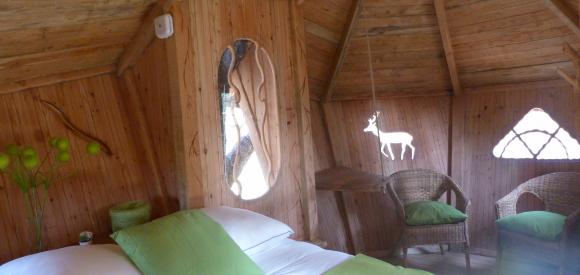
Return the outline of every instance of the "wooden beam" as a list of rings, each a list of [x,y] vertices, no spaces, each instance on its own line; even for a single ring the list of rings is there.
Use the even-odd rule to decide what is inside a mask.
[[[571,76],[562,70],[563,69],[558,68],[557,71],[558,74],[571,85],[576,89],[577,85],[576,80]]]
[[[575,93],[580,93],[580,57],[577,52],[577,51],[573,49],[571,45],[566,42],[563,47],[563,51],[571,60],[574,66],[575,72],[575,77],[571,76],[558,67],[557,73],[565,80],[573,86]]]
[[[578,14],[572,9],[562,0],[545,0],[545,4],[564,24],[573,32],[580,38],[579,18]]]
[[[136,62],[138,58],[155,38],[154,23],[155,18],[169,11],[174,1],[172,0],[159,0],[147,13],[142,24],[133,38],[127,46],[121,56],[118,63],[117,75],[120,76],[129,67],[133,66]]]
[[[347,18],[347,22],[345,25],[345,29],[341,38],[341,41],[339,45],[337,54],[335,58],[332,75],[326,92],[324,97],[324,101],[330,101],[336,85],[337,78],[347,53],[347,51],[357,19],[360,13],[362,2],[361,0],[354,0],[350,9],[349,14]]]
[[[0,94],[5,94],[17,92],[43,86],[69,81],[86,78],[99,75],[111,73],[116,70],[116,66],[113,64],[94,68],[86,69],[75,71],[44,76],[36,78],[24,80],[16,81],[8,83],[0,84]]]
[[[434,0],[435,11],[440,31],[441,36],[446,59],[449,72],[453,88],[454,95],[459,95],[462,93],[462,89],[457,68],[453,50],[451,38],[447,21],[445,2],[445,0]]]

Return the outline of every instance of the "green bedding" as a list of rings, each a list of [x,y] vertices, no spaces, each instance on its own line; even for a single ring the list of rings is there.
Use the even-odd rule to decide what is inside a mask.
[[[392,274],[397,275],[426,275],[433,274],[428,272],[414,269],[411,269],[395,266],[377,259],[360,254],[344,262],[324,274],[329,275],[374,275],[379,274],[384,275],[388,275]]]
[[[258,275],[263,273],[259,267],[240,249],[219,224],[214,221],[201,211],[197,210],[189,210],[175,213],[142,225],[133,226],[113,233],[112,237],[140,270],[144,275],[163,275],[167,274],[176,275],[220,275],[225,274],[248,275]]]

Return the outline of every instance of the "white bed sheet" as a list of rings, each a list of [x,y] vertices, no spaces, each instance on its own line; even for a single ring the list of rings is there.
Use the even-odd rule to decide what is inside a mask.
[[[48,251],[27,256],[17,259],[0,266],[0,275],[101,275],[105,274],[110,275],[142,275],[140,271],[135,267],[118,245],[107,244],[107,245],[73,246]]]
[[[352,257],[351,255],[335,251],[323,249],[315,245],[309,243],[296,241],[289,239],[284,239],[272,244],[248,250],[246,254],[263,270],[266,275],[284,275],[288,274],[297,275],[313,275],[322,274],[346,260]]]
[[[0,266],[0,275],[100,275],[104,274],[111,275],[142,275],[123,252],[119,246],[111,244],[107,245],[72,246],[31,255],[17,259]],[[267,275],[313,275],[322,274],[353,256],[341,252],[326,250],[312,244],[288,239],[282,239],[277,241],[256,247],[245,252]]]

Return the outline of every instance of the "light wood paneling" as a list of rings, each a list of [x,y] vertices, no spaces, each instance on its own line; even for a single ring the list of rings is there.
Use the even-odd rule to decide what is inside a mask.
[[[152,201],[154,217],[164,213],[160,201],[164,195],[159,193],[154,180],[148,177],[147,167],[140,164],[141,156],[138,152],[138,146],[132,137],[133,121],[127,120],[127,112],[122,102],[122,91],[115,76],[103,75],[36,88],[22,92],[0,96],[0,126],[0,147],[15,142],[34,145],[42,152],[48,149],[48,139],[53,136],[69,137],[73,145],[73,163],[69,170],[76,165],[80,171],[79,175],[70,180],[59,183],[50,191],[46,212],[44,232],[47,248],[53,248],[75,244],[81,231],[90,230],[98,234],[108,234],[110,227],[108,208],[117,203],[129,200],[140,199]],[[0,254],[0,263],[28,253],[29,228],[25,218],[24,206],[20,192],[16,186],[3,177],[0,181]],[[104,155],[94,159],[78,160],[84,151],[85,143],[70,133],[54,114],[34,100],[36,97],[53,102],[62,107],[77,125],[107,142],[114,154],[111,158]]]
[[[326,123],[324,118],[324,114],[320,103],[316,101],[310,101],[311,110],[312,130],[312,137],[314,146],[314,167],[316,172],[330,168],[335,166],[333,154],[328,135],[328,130],[326,127]]]
[[[563,53],[561,49],[564,42],[570,42],[575,47],[580,46],[578,38],[566,25],[563,21],[548,8],[543,1],[502,0],[480,1],[461,1],[451,0],[447,2],[448,12],[448,19],[459,73],[463,84],[467,87],[473,87],[497,84],[549,80],[558,78],[555,69],[562,68],[568,72],[572,72],[571,64]],[[563,1],[576,15],[578,14],[578,1]]]
[[[152,156],[152,162],[159,172],[160,181],[168,186],[168,190],[163,190],[173,199],[171,209],[177,209],[178,190],[176,183],[176,175],[175,171],[176,161],[174,147],[171,103],[171,99],[169,95],[169,76],[167,70],[167,55],[164,41],[157,40],[148,47],[132,69],[126,74],[133,74],[135,89],[134,91],[125,91],[128,93],[134,93],[132,103],[134,104],[135,112],[142,112],[145,123],[142,130],[145,137],[151,140]],[[122,77],[126,80],[126,76]]]
[[[394,97],[420,95],[438,95],[451,90],[451,84],[446,62],[433,1],[407,1],[403,2],[363,1],[362,13],[357,21],[354,35],[349,46],[348,53],[338,75],[338,79],[333,94],[333,99],[340,100],[371,98],[371,83],[369,74],[368,53],[365,35],[369,32],[371,49],[375,78],[376,89],[378,97]]]
[[[141,24],[143,14],[147,11],[155,0],[113,0],[77,1],[69,0],[47,1],[24,0],[22,1],[3,1],[0,11],[0,70],[0,85],[11,81],[28,79],[63,72],[75,71],[105,65],[116,64],[124,46],[130,41]],[[12,61],[9,67],[4,67],[8,61]]]
[[[471,91],[466,95],[455,98],[453,123],[453,154],[452,177],[459,183],[472,203],[470,223],[471,233],[472,248],[488,251],[495,250],[495,212],[494,203],[521,183],[531,178],[552,172],[573,171],[580,171],[580,161],[515,160],[497,159],[492,155],[493,148],[520,119],[535,106],[543,109],[575,138],[580,138],[580,98],[574,96],[571,87],[563,80],[548,82],[539,82],[515,85],[508,85],[479,89],[475,92]]]
[[[349,11],[354,1],[355,0],[308,0],[304,2],[304,15],[306,38],[307,60],[309,84],[312,98],[318,100],[324,95],[328,88],[333,68],[340,45],[341,38],[348,22]]]
[[[385,132],[396,131],[407,131],[414,137],[413,144],[417,149],[414,160],[410,159],[409,151],[404,160],[399,160],[401,149],[399,145],[393,145],[393,150],[398,160],[389,160],[383,157],[384,165],[383,169],[386,176],[399,170],[417,168],[426,168],[446,173],[447,169],[448,134],[449,112],[449,97],[445,96],[435,97],[405,98],[386,100],[379,100],[377,105],[382,117],[380,129]],[[330,135],[340,135],[346,140],[337,144],[334,150],[349,155],[341,161],[348,167],[379,175],[381,175],[378,141],[376,137],[370,133],[363,132],[372,113],[371,101],[345,101],[329,103],[327,114],[331,114],[334,120],[339,121],[345,126],[338,131],[329,127]],[[399,230],[393,205],[388,195],[380,193],[369,194],[353,193],[351,202],[345,201],[347,208],[355,209],[360,223],[360,231],[352,233],[362,238],[363,250],[373,252],[380,251],[384,252],[394,250],[399,237]],[[342,222],[337,215],[336,203],[331,192],[325,191],[318,191],[318,198],[321,239],[329,241],[330,247],[342,250],[346,249],[345,238],[338,238],[335,234],[343,235]]]
[[[200,146],[202,162],[201,177],[203,183],[205,206],[226,205],[250,209],[280,220],[290,225],[297,232],[296,239],[313,238],[316,231],[316,207],[314,199],[314,173],[310,146],[311,128],[308,84],[305,73],[305,48],[302,21],[300,11],[296,10],[295,1],[268,1],[256,0],[240,2],[236,1],[212,1],[205,0],[190,2],[194,65],[195,91],[199,99],[196,106],[188,106],[188,110],[198,113]],[[270,53],[276,71],[280,98],[280,117],[285,123],[281,125],[282,147],[282,155],[287,156],[283,163],[277,184],[262,198],[252,201],[242,201],[230,191],[224,181],[223,154],[220,129],[219,100],[217,85],[217,69],[223,50],[236,39],[250,37],[259,43]]]

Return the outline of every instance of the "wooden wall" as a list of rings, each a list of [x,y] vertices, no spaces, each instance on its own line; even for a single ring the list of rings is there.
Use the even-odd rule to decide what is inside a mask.
[[[383,169],[385,177],[399,170],[417,168],[425,168],[447,173],[449,104],[449,96],[432,97],[403,98],[387,100],[379,100],[377,105],[382,117],[380,129],[385,132],[394,131],[406,131],[414,136],[413,144],[416,148],[415,159],[411,160],[408,150],[404,160],[400,160],[401,145],[392,145],[396,160],[390,160],[383,157]],[[363,132],[372,113],[371,101],[343,101],[330,103],[325,113],[337,164],[380,175],[381,171],[378,149],[378,142],[376,136]],[[355,208],[360,224],[360,232],[354,232],[363,244],[363,250],[371,252],[392,250],[398,239],[400,231],[396,224],[396,215],[391,199],[385,194],[373,194],[353,193],[350,202],[346,201],[346,207]],[[344,234],[340,222],[333,193],[318,191],[318,198],[321,239],[328,241],[331,248],[345,250],[344,238],[339,237]],[[314,136],[316,147],[321,147],[321,139]],[[319,160],[327,157],[318,155]],[[321,131],[314,131],[315,134]]]
[[[304,30],[301,9],[296,6],[296,1],[214,1],[205,0],[190,2],[194,67],[196,106],[189,106],[188,110],[197,111],[199,124],[199,146],[201,154],[201,177],[205,206],[227,205],[249,209],[260,212],[289,224],[297,233],[296,238],[313,238],[316,231],[316,214],[314,184],[314,174],[312,154],[308,83],[306,77]],[[257,41],[270,53],[276,72],[281,106],[280,106],[282,140],[282,153],[285,157],[277,184],[262,198],[252,201],[242,201],[233,195],[224,182],[223,156],[221,140],[217,82],[217,68],[223,50],[236,39],[246,37]]]
[[[0,96],[0,146],[3,147],[10,143],[30,144],[42,151],[48,150],[47,144],[50,137],[61,136],[70,138],[73,148],[73,163],[80,170],[80,174],[72,179],[57,184],[50,191],[45,220],[45,243],[48,249],[78,243],[78,234],[84,230],[90,230],[100,235],[108,234],[110,230],[108,210],[113,204],[129,200],[140,199],[152,201],[154,215],[158,216],[165,213],[163,207],[164,195],[157,181],[149,176],[148,167],[141,163],[142,156],[139,152],[142,148],[141,142],[133,137],[132,131],[135,127],[134,121],[128,119],[128,111],[123,103],[123,91],[114,75],[104,75],[37,88],[17,93]],[[29,253],[28,241],[31,235],[25,216],[24,206],[21,193],[13,183],[2,177],[0,181],[0,249],[0,263]],[[61,122],[54,114],[33,99],[40,98],[53,102],[62,107],[77,125],[107,142],[114,154],[111,158],[104,154],[96,159],[78,159],[84,151],[85,143],[65,129]]]
[[[459,97],[454,97],[453,136],[453,155],[452,176],[457,182],[461,183],[465,192],[472,202],[471,223],[470,222],[472,246],[483,253],[492,254],[495,247],[495,214],[494,203],[512,190],[519,184],[531,178],[552,172],[569,171],[580,171],[580,161],[528,160],[516,160],[496,159],[492,154],[492,149],[525,114],[535,107],[543,109],[575,138],[580,138],[580,97],[573,95],[572,88],[562,80],[554,81],[500,86],[478,89]]]

